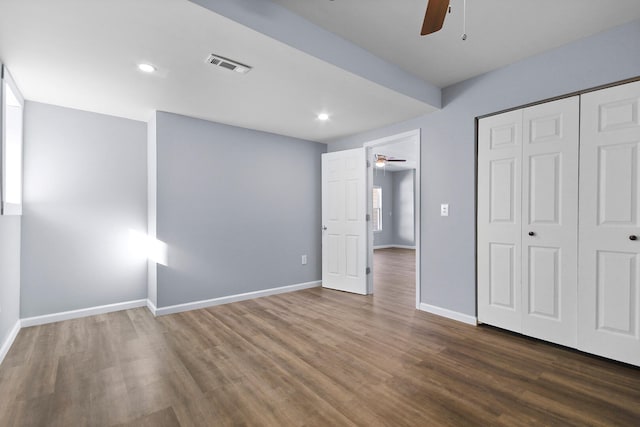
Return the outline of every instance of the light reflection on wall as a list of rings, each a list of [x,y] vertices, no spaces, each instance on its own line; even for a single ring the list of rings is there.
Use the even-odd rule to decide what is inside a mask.
[[[166,266],[168,265],[168,248],[167,244],[157,239],[151,238],[145,233],[129,229],[129,244],[132,255],[135,256],[145,257],[154,262]]]

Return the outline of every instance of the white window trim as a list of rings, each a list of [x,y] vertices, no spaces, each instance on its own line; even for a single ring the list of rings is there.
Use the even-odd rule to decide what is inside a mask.
[[[0,156],[0,178],[1,182],[0,189],[0,201],[1,199],[0,211],[2,215],[22,215],[23,164],[24,142],[24,99],[7,68],[3,65],[0,65],[0,87],[1,100],[0,111],[2,116],[1,123],[1,142],[2,148]],[[20,135],[20,162],[21,160],[20,171],[21,176],[20,183],[20,203],[8,203],[5,198],[6,197],[7,169],[5,162],[7,158],[6,155],[6,135],[7,127],[6,107],[8,94],[4,89],[5,82],[9,86],[14,96],[20,105],[22,112]]]
[[[374,185],[373,184],[372,189],[380,189],[380,214],[378,224],[379,222],[379,229],[375,230],[372,231],[375,233],[381,233],[383,230],[383,225],[384,227],[383,221],[384,213],[383,215],[382,198],[382,186],[378,185]],[[373,216],[373,211],[372,214]]]

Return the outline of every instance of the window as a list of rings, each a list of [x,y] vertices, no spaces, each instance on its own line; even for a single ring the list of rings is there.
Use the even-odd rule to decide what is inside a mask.
[[[6,67],[2,66],[0,74],[2,78],[1,92],[2,96],[1,112],[2,118],[2,147],[0,167],[2,184],[0,193],[1,197],[1,214],[6,215],[20,215],[22,211],[22,166],[23,144],[23,113],[24,101]]]
[[[373,231],[382,231],[382,188],[374,185],[372,195],[373,206],[372,215],[372,223]]]

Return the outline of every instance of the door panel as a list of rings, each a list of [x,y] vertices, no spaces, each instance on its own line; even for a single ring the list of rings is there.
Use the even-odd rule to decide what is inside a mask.
[[[490,219],[491,223],[497,223],[501,222],[515,224],[516,195],[517,193],[515,186],[515,159],[513,158],[495,160],[490,162],[490,182],[489,186],[490,198]]]
[[[637,226],[638,222],[638,178],[637,174],[638,160],[638,142],[629,144],[619,144],[600,147],[598,151],[598,193],[599,225],[614,226],[618,225]]]
[[[559,263],[560,248],[537,247],[529,246],[529,275],[528,279],[529,287],[529,300],[528,313],[537,316],[541,316],[555,320],[559,320],[559,309],[558,304],[560,300],[560,290],[562,287],[560,282]]]
[[[530,172],[529,207],[528,211],[529,217],[529,224],[548,224],[559,225],[560,201],[561,188],[560,176],[562,172],[561,167],[561,157],[559,153],[530,156]]]
[[[635,297],[638,285],[636,275],[638,260],[638,255],[634,253],[629,253],[602,251],[597,251],[597,279],[596,286],[597,328],[602,331],[625,334],[633,337],[636,332],[636,317]]]
[[[515,298],[516,291],[515,287],[520,285],[514,274],[516,270],[515,245],[492,243],[490,246],[490,292],[489,301],[491,306],[495,306],[516,311]]]
[[[327,234],[325,239],[325,243],[327,247],[326,254],[327,259],[326,272],[323,273],[333,275],[338,275],[340,271],[339,253],[340,249],[340,236],[335,234]]]
[[[639,120],[638,112],[640,103],[637,97],[633,96],[627,98],[611,102],[602,102],[599,106],[599,115],[598,119],[600,132],[617,131],[627,128],[632,129],[638,126]],[[633,85],[634,83],[629,84]]]
[[[349,277],[358,277],[359,268],[364,268],[360,265],[360,261],[358,258],[358,247],[360,243],[359,236],[355,235],[346,235],[346,275]]]
[[[552,114],[530,118],[529,129],[530,134],[529,137],[528,142],[532,144],[543,142],[552,142],[560,140],[562,137],[563,121],[564,121],[563,116],[560,112],[559,114]],[[541,107],[534,107],[528,110],[537,110],[543,107],[546,111],[546,104]]]
[[[582,350],[636,365],[640,365],[640,273],[640,240],[630,240],[631,235],[640,237],[640,225],[638,215],[640,199],[638,177],[640,126],[638,111],[640,103],[640,81],[589,93],[582,96],[581,123],[580,224],[579,230],[580,248],[580,271],[578,347]]]
[[[521,332],[521,282],[520,278],[521,238],[521,197],[522,109],[480,120],[478,130],[478,232],[478,321],[518,332]]]
[[[522,251],[523,319],[522,332],[533,337],[573,347],[577,345],[576,333],[577,327],[577,240],[579,113],[579,96],[525,108],[523,114],[523,204]]]
[[[366,219],[365,215],[366,195],[366,165],[365,152],[363,148],[324,154],[322,156],[322,218],[323,222],[322,255],[322,275],[323,287],[362,294],[366,294]]]

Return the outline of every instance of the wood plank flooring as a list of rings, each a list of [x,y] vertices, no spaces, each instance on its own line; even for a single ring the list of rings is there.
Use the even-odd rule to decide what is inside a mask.
[[[365,297],[317,288],[156,318],[143,308],[22,329],[0,369],[0,426],[450,426],[590,425],[595,426],[640,426],[640,369],[491,328],[471,326],[414,310],[414,251],[392,249],[375,251],[375,297]]]

